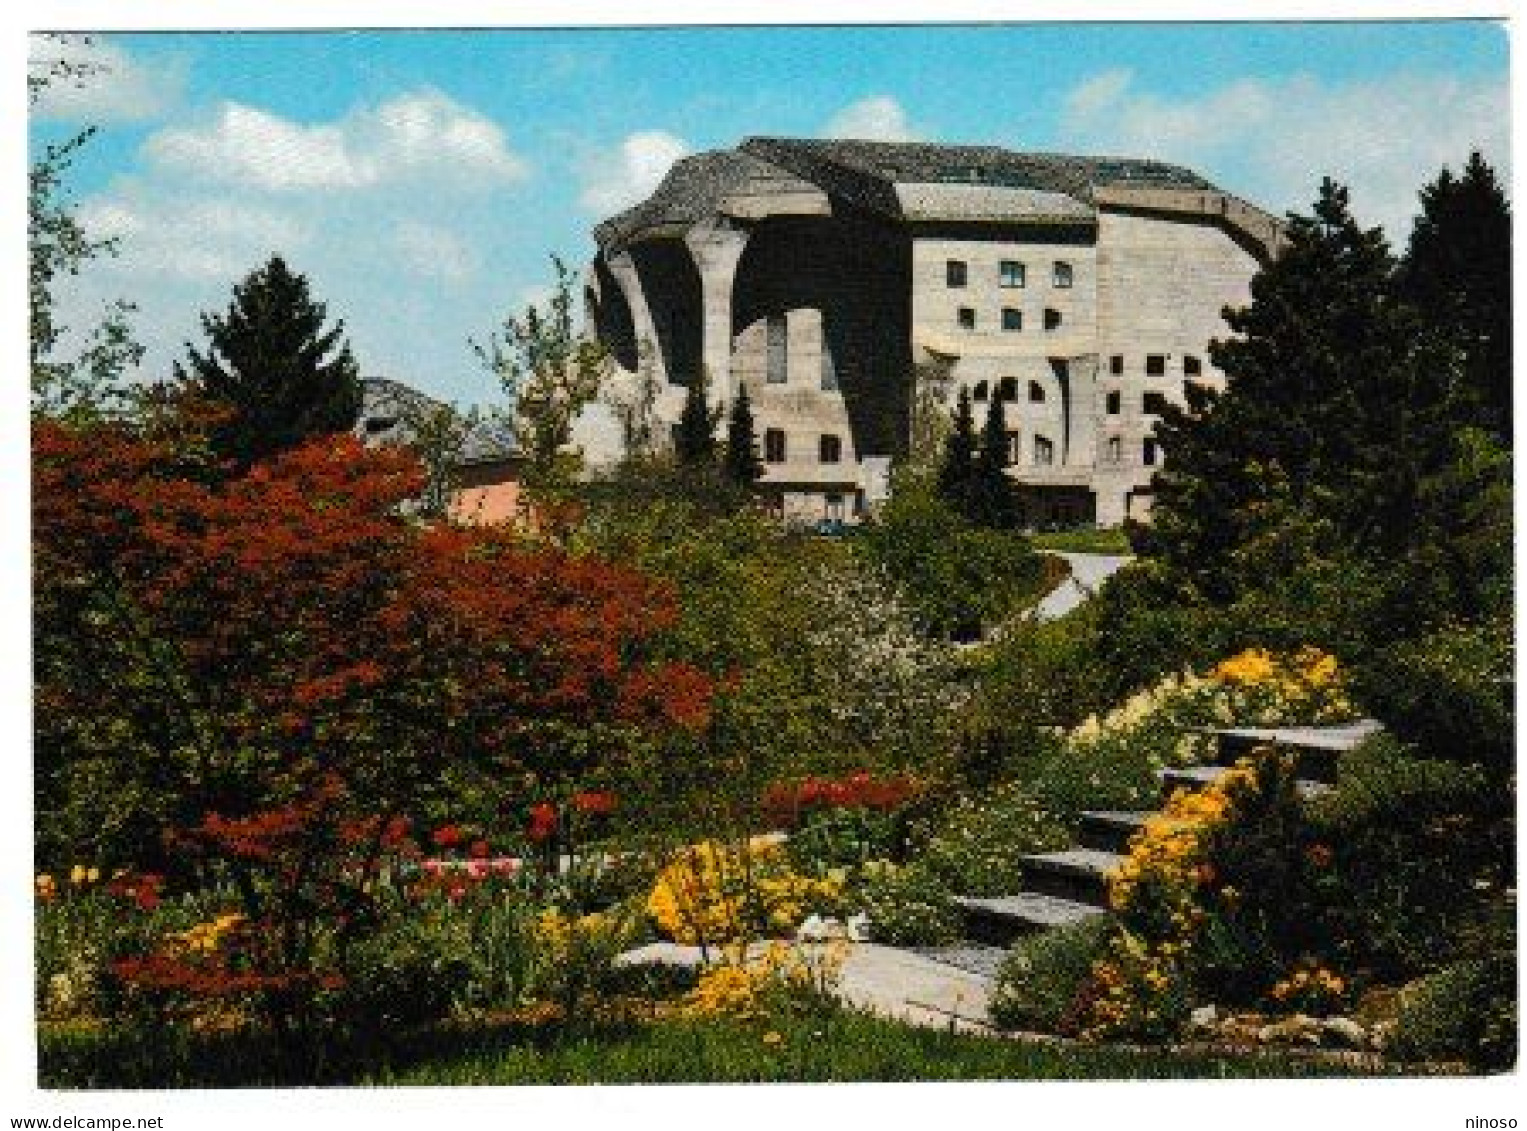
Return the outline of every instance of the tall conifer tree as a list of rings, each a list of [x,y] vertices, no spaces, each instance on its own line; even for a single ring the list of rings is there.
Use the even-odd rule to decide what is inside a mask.
[[[1400,292],[1422,318],[1454,342],[1464,355],[1469,389],[1477,403],[1479,423],[1502,438],[1510,439],[1512,395],[1511,234],[1510,205],[1492,167],[1475,151],[1458,178],[1446,168],[1420,192],[1421,214],[1416,218],[1399,272]]]
[[[971,399],[967,388],[961,387],[953,417],[953,429],[945,441],[943,457],[938,473],[938,492],[944,500],[963,514],[968,508],[975,471],[977,444]]]
[[[1015,518],[1015,501],[1011,483],[1006,473],[1008,446],[1004,405],[1001,395],[995,395],[990,399],[983,428],[979,452],[974,462],[966,508],[967,517],[977,525],[995,528],[1005,528],[1013,525]]]
[[[691,468],[707,467],[714,463],[717,455],[716,427],[721,411],[711,407],[708,398],[709,374],[703,367],[688,387],[675,434],[675,453],[680,463]]]
[[[764,467],[759,455],[750,400],[745,382],[740,384],[729,414],[726,445],[723,457],[723,474],[727,480],[743,488],[751,488],[764,473]]]
[[[1255,579],[1237,575],[1236,555],[1298,511],[1356,552],[1376,556],[1395,555],[1412,539],[1422,481],[1452,461],[1461,375],[1456,352],[1394,299],[1393,263],[1381,230],[1363,230],[1349,214],[1347,190],[1327,179],[1310,216],[1290,216],[1287,247],[1251,282],[1252,305],[1225,314],[1234,338],[1211,345],[1211,356],[1229,380],[1223,395],[1190,383],[1185,410],[1168,406],[1158,430],[1166,460],[1155,480],[1154,541],[1165,563],[1212,601],[1226,601]]]
[[[202,314],[201,324],[211,346],[204,355],[187,343],[188,367],[175,363],[176,382],[231,410],[229,418],[211,436],[214,449],[243,466],[292,448],[310,436],[348,431],[355,426],[361,406],[361,389],[357,366],[343,337],[343,321],[326,330],[326,306],[312,299],[305,276],[293,273],[278,255],[234,286],[234,298],[224,314]]]

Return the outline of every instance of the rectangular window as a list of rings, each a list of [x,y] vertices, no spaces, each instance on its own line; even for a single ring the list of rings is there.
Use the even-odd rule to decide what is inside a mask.
[[[766,323],[766,382],[772,384],[782,384],[788,381],[788,330],[785,317],[781,315],[768,316]]]
[[[1146,438],[1143,440],[1142,459],[1145,466],[1155,466],[1158,460],[1158,451],[1157,444],[1154,438]]]
[[[1191,355],[1185,355],[1183,362],[1183,370],[1185,376],[1199,376],[1202,372],[1202,366],[1201,361],[1197,356]]]
[[[1161,415],[1167,404],[1166,395],[1160,392],[1146,392],[1143,397],[1143,412],[1148,415]]]
[[[1002,308],[1002,330],[1007,331],[1022,331],[1022,310],[1011,308]]]
[[[1112,355],[1110,359],[1110,372],[1114,375],[1122,375],[1124,371],[1124,359],[1123,355]]]
[[[958,311],[958,324],[961,329],[972,330],[976,329],[976,313],[974,308],[964,307],[960,307]]]
[[[1106,398],[1106,410],[1108,415],[1117,415],[1121,413],[1121,393],[1116,390],[1107,393]]]
[[[1033,442],[1033,464],[1039,466],[1053,465],[1054,449],[1053,443],[1049,438],[1041,436],[1035,436]]]
[[[1057,261],[1053,263],[1052,276],[1052,282],[1055,287],[1064,289],[1073,287],[1073,269],[1070,263],[1062,261]]]
[[[1146,359],[1146,374],[1149,376],[1160,376],[1165,374],[1165,364],[1166,360],[1165,355],[1148,355]]]
[[[967,285],[968,269],[965,261],[951,259],[946,262],[946,283],[949,288],[962,288]]]
[[[1006,463],[1013,466],[1019,462],[1021,449],[1021,433],[1017,431],[1008,431],[1006,435]]]
[[[1026,286],[1026,271],[1025,264],[1019,261],[1001,260],[999,267],[999,280],[1000,286],[1008,288],[1021,288]]]
[[[1062,314],[1057,310],[1047,308],[1044,312],[1044,328],[1048,331],[1058,329],[1062,323]]]
[[[764,433],[764,454],[765,462],[772,463],[783,463],[786,459],[786,435],[782,429],[769,428]]]
[[[825,434],[820,436],[819,445],[819,462],[825,464],[835,464],[841,461],[841,440],[837,435]]]

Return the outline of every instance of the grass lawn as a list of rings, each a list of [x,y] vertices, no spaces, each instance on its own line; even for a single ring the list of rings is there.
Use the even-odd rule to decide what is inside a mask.
[[[1034,534],[1032,540],[1035,549],[1068,552],[1125,555],[1133,553],[1128,540],[1121,528],[1106,529],[1086,529]]]
[[[314,1073],[312,1055],[288,1057],[285,1069],[272,1062],[273,1045],[248,1039],[202,1038],[194,1042],[127,1041],[97,1033],[45,1033],[40,1048],[42,1086],[50,1088],[276,1086],[310,1083],[337,1085],[461,1085],[1030,1080],[1351,1076],[1372,1074],[1339,1065],[1270,1054],[1216,1055],[1168,1050],[1144,1052],[1096,1047],[1065,1047],[909,1027],[860,1013],[844,1011],[774,1021],[667,1021],[581,1034],[519,1027],[447,1029],[332,1058]]]

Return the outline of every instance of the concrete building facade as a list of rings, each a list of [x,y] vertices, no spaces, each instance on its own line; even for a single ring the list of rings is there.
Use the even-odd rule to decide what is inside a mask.
[[[657,416],[675,422],[688,385],[705,370],[714,400],[729,403],[741,383],[749,389],[766,470],[761,486],[788,516],[850,520],[884,494],[888,465],[906,454],[916,370],[929,364],[943,375],[945,392],[968,388],[980,416],[993,396],[1004,400],[1010,471],[1031,522],[1113,524],[1149,513],[1149,482],[1161,460],[1152,433],[1161,404],[1181,401],[1186,382],[1222,383],[1207,356],[1208,342],[1225,332],[1220,310],[1249,302],[1249,281],[1283,239],[1277,220],[1185,169],[1152,161],[1017,153],[996,147],[754,138],[733,149],[680,160],[650,198],[599,225],[585,298],[591,323],[623,370],[651,364],[662,382]]]

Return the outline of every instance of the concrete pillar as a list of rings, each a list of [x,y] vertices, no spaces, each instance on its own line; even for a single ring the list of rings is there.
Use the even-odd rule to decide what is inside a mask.
[[[745,231],[712,223],[695,225],[684,237],[700,278],[702,297],[702,361],[709,374],[712,401],[730,403],[735,392],[731,362],[733,351],[733,294],[737,268],[749,237]]]
[[[668,379],[666,362],[636,266],[629,252],[621,252],[606,259],[609,269],[623,293],[632,316],[639,354],[643,348],[649,351],[654,374],[662,387],[666,386]]]

